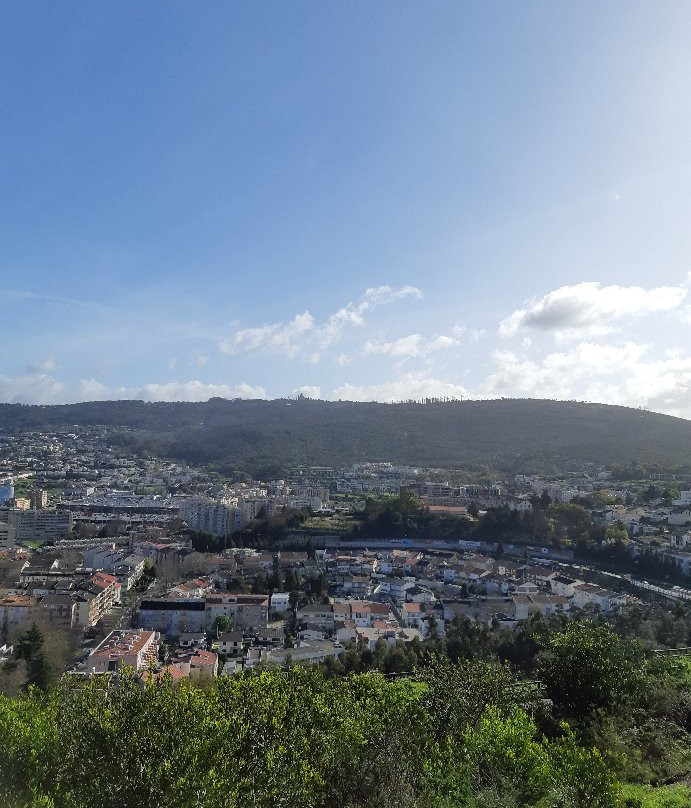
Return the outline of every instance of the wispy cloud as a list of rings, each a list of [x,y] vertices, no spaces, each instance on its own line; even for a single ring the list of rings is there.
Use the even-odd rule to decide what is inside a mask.
[[[3,291],[0,297],[0,303],[10,303],[14,304],[26,301],[34,303],[38,302],[42,302],[80,308],[104,309],[108,308],[105,304],[99,301],[85,300],[63,296],[45,294],[33,291],[16,289],[8,289]]]
[[[293,357],[301,350],[297,339],[314,328],[314,319],[310,313],[306,311],[297,315],[289,323],[271,323],[258,327],[241,329],[235,333],[231,339],[222,341],[219,348],[223,353],[233,356],[264,350],[281,353],[288,357]]]
[[[422,298],[422,293],[417,287],[405,286],[397,289],[390,286],[380,286],[367,289],[357,303],[350,302],[329,316],[323,323],[319,324],[308,310],[297,315],[289,322],[268,323],[258,327],[240,328],[233,336],[220,342],[219,347],[222,353],[233,356],[262,351],[278,353],[292,359],[305,350],[311,362],[319,361],[321,352],[332,344],[340,340],[347,327],[360,327],[364,325],[366,313],[375,308],[407,297]]]
[[[441,335],[431,339],[427,339],[416,333],[398,339],[390,342],[376,341],[369,341],[362,347],[365,354],[374,354],[398,358],[413,357],[423,357],[436,352],[449,349],[461,345],[459,340],[445,335]]]
[[[32,373],[40,373],[44,374],[53,372],[57,366],[55,360],[50,357],[42,361],[29,364],[26,368],[27,372]]]
[[[420,289],[414,286],[407,285],[397,289],[387,285],[366,289],[358,303],[349,302],[343,307],[329,317],[325,324],[321,328],[319,334],[320,345],[322,349],[327,347],[341,337],[346,327],[351,326],[363,326],[365,322],[364,315],[371,309],[408,297],[422,299],[422,293]]]

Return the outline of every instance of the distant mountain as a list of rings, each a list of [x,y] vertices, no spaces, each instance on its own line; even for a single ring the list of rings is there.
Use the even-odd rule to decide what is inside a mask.
[[[573,461],[629,465],[632,461],[691,468],[691,421],[636,409],[598,404],[522,399],[389,404],[317,401],[303,398],[296,400],[236,400],[214,399],[201,403],[147,403],[139,401],[117,401],[48,406],[0,404],[0,427],[11,430],[76,425],[99,425],[128,428],[114,438],[137,448],[196,463],[212,463],[225,470],[237,469],[268,474],[296,464],[333,465],[366,461],[389,461],[428,466],[462,466],[485,464],[506,470],[562,468]]]

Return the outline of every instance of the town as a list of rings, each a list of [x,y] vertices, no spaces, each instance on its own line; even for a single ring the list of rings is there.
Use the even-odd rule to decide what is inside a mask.
[[[34,626],[51,639],[51,667],[56,674],[89,676],[131,668],[141,677],[212,677],[257,667],[320,663],[333,667],[351,648],[382,653],[397,649],[414,649],[465,621],[511,631],[534,615],[575,617],[616,614],[647,599],[669,604],[691,600],[688,584],[691,555],[691,489],[686,480],[634,469],[614,470],[590,466],[551,476],[517,475],[506,480],[449,469],[426,469],[383,463],[366,463],[344,468],[306,467],[291,469],[284,479],[231,481],[207,470],[128,452],[109,441],[107,429],[76,427],[52,431],[0,434],[0,653],[8,661],[16,638]],[[379,507],[394,507],[363,522],[357,518]],[[428,528],[409,521],[416,514],[424,514]],[[390,672],[403,663],[390,653]]]

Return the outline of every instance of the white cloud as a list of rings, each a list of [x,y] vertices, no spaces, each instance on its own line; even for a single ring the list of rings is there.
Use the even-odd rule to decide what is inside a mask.
[[[298,338],[314,328],[314,317],[307,311],[297,315],[288,323],[272,323],[260,327],[239,329],[230,340],[223,340],[220,344],[220,350],[224,353],[230,355],[239,355],[261,350],[268,350],[272,352],[282,353],[288,357],[294,357],[299,351]]]
[[[304,385],[293,390],[292,394],[295,396],[301,395],[305,397],[315,399],[319,399],[321,395],[321,391],[319,386]]]
[[[385,402],[432,397],[438,397],[461,398],[468,397],[468,391],[463,386],[433,378],[421,378],[410,373],[401,378],[369,386],[364,386],[347,383],[333,390],[330,398],[353,401],[380,401]]]
[[[11,403],[54,404],[71,403],[92,400],[139,399],[147,401],[204,401],[211,397],[234,398],[266,398],[266,390],[260,386],[252,386],[244,382],[236,385],[206,383],[196,380],[183,382],[151,383],[135,387],[109,387],[92,378],[82,380],[72,387],[49,375],[10,377],[0,376],[0,401]]]
[[[662,286],[650,289],[635,286],[625,287],[616,285],[602,286],[596,282],[584,282],[579,284],[563,286],[538,299],[530,300],[524,308],[518,309],[500,323],[499,331],[502,336],[510,336],[525,328],[568,334],[596,335],[610,332],[624,321],[657,312],[669,311],[681,305],[688,291],[684,284],[676,287]]]
[[[575,399],[633,406],[645,406],[651,409],[691,419],[691,356],[675,351],[672,355],[665,351],[663,358],[651,358],[651,346],[631,342],[615,345],[581,342],[571,350],[548,354],[538,361],[519,357],[511,351],[495,351],[493,358],[498,369],[485,380],[484,391],[487,395],[514,395],[544,398]]]
[[[364,316],[367,311],[402,298],[411,297],[418,299],[422,299],[422,293],[419,288],[407,285],[397,289],[385,285],[366,289],[358,303],[350,302],[329,317],[320,330],[319,336],[322,347],[327,347],[332,343],[338,340],[347,326],[364,326]]]
[[[459,340],[442,335],[432,339],[426,340],[419,334],[412,334],[391,342],[369,341],[363,346],[364,353],[370,355],[375,354],[399,358],[408,357],[422,357],[441,350],[445,350],[460,345]]]
[[[33,363],[27,366],[26,370],[30,373],[36,373],[47,374],[53,372],[57,366],[55,360],[50,357],[40,362]]]
[[[305,349],[309,350],[309,361],[315,363],[321,360],[320,352],[341,338],[346,328],[364,326],[366,313],[375,308],[406,297],[422,298],[422,294],[417,287],[405,286],[397,289],[387,285],[366,289],[357,304],[350,302],[329,316],[324,323],[318,325],[312,315],[307,311],[297,315],[289,323],[269,323],[259,327],[244,328],[237,331],[231,338],[222,340],[219,345],[221,352],[232,356],[236,356],[259,351],[266,351],[282,354],[292,359]]]
[[[0,401],[10,403],[45,404],[62,403],[66,386],[62,382],[47,374],[15,377],[0,376]]]
[[[205,401],[211,397],[253,399],[268,397],[265,390],[262,386],[252,386],[244,382],[233,386],[222,384],[205,383],[197,380],[182,382],[174,381],[161,384],[152,383],[133,388],[120,387],[115,388],[113,397],[120,399],[142,399],[146,401]]]

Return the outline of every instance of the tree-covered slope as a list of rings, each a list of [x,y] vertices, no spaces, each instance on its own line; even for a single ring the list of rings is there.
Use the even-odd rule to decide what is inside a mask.
[[[392,461],[425,465],[452,465],[501,460],[502,465],[578,461],[627,464],[636,461],[676,466],[691,465],[691,421],[641,410],[608,405],[528,399],[388,404],[294,400],[252,401],[213,399],[202,403],[147,403],[139,401],[95,402],[57,406],[0,405],[0,425],[8,429],[45,428],[61,425],[102,425],[137,429],[136,439],[143,446],[192,462],[213,462],[247,470],[303,463],[330,465],[361,461]]]

